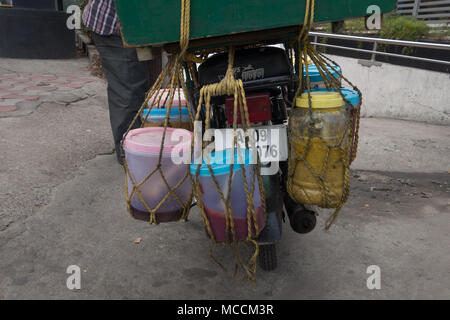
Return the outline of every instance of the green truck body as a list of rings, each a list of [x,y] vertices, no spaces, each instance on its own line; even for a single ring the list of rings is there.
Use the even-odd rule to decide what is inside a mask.
[[[303,22],[306,4],[306,0],[191,0],[191,26],[190,39],[208,38],[302,25]],[[121,25],[121,29],[124,41],[129,46],[138,46],[159,45],[178,41],[180,37],[180,22],[181,0],[114,0]],[[375,5],[379,7],[383,13],[395,10],[398,2],[394,0],[315,0],[315,21],[333,21],[365,16],[369,7]]]

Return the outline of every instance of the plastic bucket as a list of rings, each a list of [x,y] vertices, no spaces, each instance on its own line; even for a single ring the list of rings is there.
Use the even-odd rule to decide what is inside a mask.
[[[162,138],[164,130],[162,127],[152,127],[132,130],[127,135],[123,144],[127,165],[129,172],[127,176],[128,190],[127,190],[129,198],[133,188],[133,182],[130,177],[134,179],[134,184],[138,184],[146,178],[158,166]],[[181,157],[186,151],[190,153],[192,132],[182,129],[167,128],[161,160],[161,168],[168,183],[169,187],[174,188],[185,176],[188,172],[189,164],[175,164],[172,157],[172,153],[175,152]],[[163,199],[168,194],[169,190],[164,182],[160,172],[156,171],[145,183],[138,187],[144,201],[150,209],[154,209]],[[183,213],[184,207],[173,195],[169,195],[156,213],[157,222],[166,222],[179,220]],[[130,201],[131,210],[135,218],[148,221],[150,217],[149,212],[135,191]],[[192,187],[188,176],[181,185],[174,191],[184,204],[190,199]]]
[[[239,157],[236,150],[234,157],[234,162],[232,165],[232,149],[226,149],[211,154],[210,163],[215,177],[221,191],[226,199],[229,192],[235,228],[236,240],[245,240],[248,235],[248,230],[247,209],[249,205],[246,196],[242,169],[239,163]],[[231,235],[226,233],[226,221],[225,217],[226,209],[225,205],[222,200],[206,163],[205,156],[203,162],[200,167],[199,176],[200,191],[206,215],[210,223],[211,228],[216,241],[221,242],[232,240]],[[252,158],[250,150],[241,149],[242,163],[244,167],[249,193],[253,195],[253,203],[257,219],[259,232],[263,229],[265,225],[264,216],[257,177],[254,177],[254,187],[252,191],[252,182],[255,166],[251,164]],[[198,168],[198,164],[191,164],[191,174],[195,176]],[[228,188],[228,181],[231,169],[233,171],[230,191]],[[256,233],[253,227],[252,233]]]

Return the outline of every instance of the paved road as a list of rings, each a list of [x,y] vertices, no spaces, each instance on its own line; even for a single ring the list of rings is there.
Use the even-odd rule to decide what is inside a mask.
[[[374,298],[441,299],[450,297],[450,250],[449,171],[450,128],[403,121],[379,119],[362,119],[360,155],[353,168],[351,197],[335,226],[328,232],[321,230],[328,212],[321,210],[317,229],[308,235],[297,235],[285,224],[283,239],[278,247],[279,268],[272,272],[257,271],[257,282],[255,286],[231,277],[233,267],[229,250],[220,246],[215,249],[215,256],[229,268],[225,273],[209,258],[209,244],[204,232],[198,210],[192,210],[190,221],[154,226],[133,220],[125,211],[123,171],[111,154],[112,146],[106,106],[104,81],[89,76],[86,59],[63,63],[4,60],[0,63],[0,74],[47,74],[49,69],[56,78],[68,73],[73,77],[94,80],[65,92],[61,87],[19,104],[17,110],[0,112],[0,205],[0,299],[68,299],[119,298],[156,299],[160,298],[197,299],[211,298],[264,299],[311,299]],[[69,291],[66,286],[66,267],[77,264],[82,269],[81,290]],[[369,291],[366,286],[368,265],[379,265],[382,273],[382,290]],[[142,240],[138,245],[133,242],[140,236]]]

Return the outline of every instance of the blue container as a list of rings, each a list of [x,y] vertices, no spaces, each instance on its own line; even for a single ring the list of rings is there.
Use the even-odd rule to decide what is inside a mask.
[[[155,107],[150,110],[150,114],[148,109],[144,109],[142,113],[142,117],[145,122],[146,119],[146,125],[151,126],[163,126],[167,112],[167,108],[157,108]],[[169,120],[170,122],[180,124],[180,108],[173,106],[170,111]],[[189,112],[187,107],[181,107],[181,124],[186,124],[188,127],[190,124]],[[183,125],[180,126],[183,127]]]
[[[254,171],[256,168],[252,163],[253,158],[250,149],[240,149],[242,157],[240,159],[236,150],[234,154],[234,160],[232,165],[232,157],[231,153],[232,149],[228,149],[211,153],[209,161],[218,187],[213,179],[204,155],[202,165],[200,166],[199,179],[201,198],[204,205],[204,209],[209,221],[215,240],[221,242],[226,241],[230,239],[230,235],[226,233],[226,208],[217,189],[219,188],[225,199],[230,195],[230,200],[237,240],[243,240],[247,238],[248,234],[247,210],[249,206],[244,185],[244,177],[243,172],[245,172],[246,179],[249,193],[253,195],[253,205],[258,223],[259,232],[265,227],[264,214],[257,177],[254,177],[254,190],[252,190],[252,183]],[[198,164],[191,164],[191,174],[195,176],[198,168]],[[231,169],[232,171],[232,177],[231,188],[228,190],[228,183]],[[252,230],[254,236],[256,230]],[[244,168],[243,171],[240,162]]]
[[[309,65],[308,66],[308,71],[312,89],[325,88],[326,88],[325,84],[319,71],[319,70],[316,65],[312,64],[311,64]],[[327,66],[327,70],[333,75],[333,77],[340,80],[338,73],[331,68]],[[339,71],[339,73],[342,73],[341,68],[337,66],[332,66],[335,70]],[[306,67],[303,67],[303,73],[306,78]],[[327,74],[327,78],[330,79],[330,78]],[[322,72],[325,73],[325,71]]]
[[[360,96],[357,91],[343,88],[341,91],[343,94],[345,99],[347,100],[355,107],[359,105],[361,101]]]
[[[212,152],[209,159],[213,173],[220,187],[221,191],[226,198],[230,191],[233,213],[237,217],[242,218],[246,217],[247,211],[246,192],[245,194],[243,175],[241,164],[236,150],[233,163],[232,163],[231,153],[232,149],[227,149],[222,151]],[[202,191],[202,198],[205,205],[209,210],[225,215],[225,207],[221,199],[215,183],[212,178],[210,171],[206,162],[206,156],[204,156],[202,165],[200,166],[199,179]],[[253,175],[254,165],[251,164],[253,159],[250,149],[240,149],[242,157],[242,164],[244,168],[249,189],[251,188],[251,183]],[[261,206],[261,201],[259,193],[259,187],[256,179],[254,198],[256,207]],[[198,164],[191,164],[191,174],[195,176],[198,168]],[[231,190],[228,190],[228,180],[231,169],[233,172]]]

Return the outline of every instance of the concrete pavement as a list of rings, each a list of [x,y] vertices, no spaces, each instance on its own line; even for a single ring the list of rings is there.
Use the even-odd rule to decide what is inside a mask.
[[[445,299],[450,298],[450,250],[449,171],[450,127],[395,120],[362,119],[359,157],[353,168],[351,196],[335,226],[328,233],[322,230],[328,211],[320,211],[318,226],[311,234],[297,235],[285,223],[283,238],[278,247],[279,268],[272,272],[257,271],[256,286],[232,277],[232,253],[219,245],[215,250],[215,256],[229,268],[226,273],[209,258],[209,244],[197,209],[192,209],[190,221],[153,226],[132,219],[125,210],[124,174],[111,152],[113,148],[106,107],[104,80],[95,79],[81,87],[65,92],[52,91],[40,96],[36,101],[24,101],[16,111],[29,110],[25,113],[12,113],[0,118],[0,231],[0,299],[161,299],[362,299]],[[0,63],[0,73],[46,73],[90,78],[85,59],[63,63],[50,61],[34,62],[12,60]],[[81,290],[68,290],[66,285],[68,265],[79,265],[82,271]],[[367,268],[370,264],[380,266],[382,275],[381,290],[367,290]],[[133,241],[139,237],[143,239],[138,245]]]

